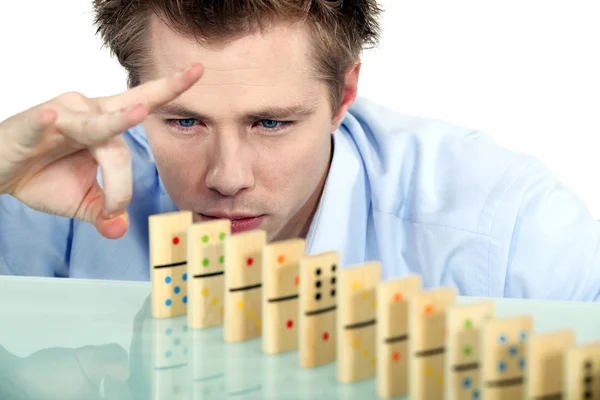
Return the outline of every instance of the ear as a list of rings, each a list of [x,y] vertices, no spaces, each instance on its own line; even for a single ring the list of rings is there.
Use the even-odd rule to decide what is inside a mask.
[[[333,133],[338,128],[342,121],[348,108],[354,103],[357,95],[357,89],[361,65],[360,60],[358,62],[352,65],[352,67],[345,72],[344,85],[340,106],[335,115],[332,122],[331,132]]]

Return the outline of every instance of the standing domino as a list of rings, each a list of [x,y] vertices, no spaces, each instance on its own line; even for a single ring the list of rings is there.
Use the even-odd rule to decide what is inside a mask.
[[[446,326],[447,309],[456,302],[456,290],[450,286],[421,292],[409,299],[409,334],[411,338],[409,342],[410,354],[409,374],[410,378],[409,389],[409,399],[442,399],[444,394],[444,381]]]
[[[337,270],[339,263],[339,252],[331,251],[303,257],[300,263],[300,300],[299,349],[299,363],[302,368],[313,368],[336,361],[336,320],[337,316],[336,287]]]
[[[364,264],[345,268],[339,273],[339,287],[337,325],[337,377],[340,382],[347,383],[358,381],[374,377],[376,369],[376,314],[377,306],[376,289],[381,280],[381,265],[377,262],[368,262]]]
[[[481,370],[481,353],[479,336],[482,324],[492,319],[495,313],[495,306],[493,301],[489,300],[461,305],[456,305],[449,308],[447,318],[447,330],[446,347],[447,353],[445,364],[446,377],[445,382],[445,400],[469,400],[481,398],[480,378]]]
[[[591,343],[574,347],[568,350],[565,355],[564,382],[565,386],[564,399],[572,399],[576,400],[583,399],[597,400],[600,399],[600,342],[596,341]]]
[[[261,325],[262,311],[261,269],[262,265],[262,251],[267,242],[266,231],[258,229],[250,231],[233,234],[225,238],[225,291],[224,340],[228,342],[237,342],[260,337],[262,329]]]
[[[224,239],[231,234],[231,221],[222,219],[204,222],[191,225],[188,230],[188,267],[188,323],[191,329],[199,329],[223,324],[224,304]]]
[[[482,398],[488,400],[517,400],[524,399],[524,385],[527,345],[528,339],[533,329],[533,320],[531,316],[518,316],[494,319],[483,325],[481,335],[482,363],[481,378]]]
[[[263,252],[262,283],[263,306],[262,343],[263,351],[267,354],[275,354],[294,350],[298,348],[299,280],[299,261],[305,254],[305,239],[296,238],[272,243],[264,247]]]
[[[530,336],[528,347],[525,389],[525,399],[539,400],[548,399],[557,399],[566,398],[564,391],[563,375],[564,367],[564,353],[575,345],[575,335],[573,330],[562,330],[548,333]]]
[[[187,314],[187,232],[189,227],[193,222],[193,217],[191,211],[181,211],[169,213],[150,215],[149,220],[149,244],[152,314],[153,318],[166,318]]]
[[[409,360],[408,345],[410,339],[408,333],[408,299],[421,291],[421,279],[419,275],[411,275],[379,283],[377,290],[377,318],[376,337],[377,360],[376,375],[378,396],[385,398],[406,396],[408,392],[408,364]]]

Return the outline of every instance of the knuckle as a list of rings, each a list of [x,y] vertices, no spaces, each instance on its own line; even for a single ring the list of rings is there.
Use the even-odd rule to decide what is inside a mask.
[[[64,106],[75,110],[84,112],[90,110],[90,104],[89,100],[86,96],[79,92],[73,91],[69,91],[58,96],[56,99],[60,104]]]
[[[130,153],[128,149],[124,146],[117,146],[111,149],[111,157],[113,162],[118,165],[126,165],[131,163],[132,162],[132,158]]]

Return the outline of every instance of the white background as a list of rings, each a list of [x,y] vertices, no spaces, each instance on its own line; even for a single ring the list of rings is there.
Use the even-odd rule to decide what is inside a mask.
[[[490,133],[504,146],[539,157],[566,184],[586,201],[594,215],[600,218],[600,194],[598,145],[600,107],[600,3],[596,0],[585,1],[517,0],[490,1],[458,0],[451,1],[401,0],[384,0],[384,35],[379,49],[365,53],[360,94],[405,113],[447,120]],[[92,26],[91,0],[30,1],[4,1],[0,3],[0,120],[63,92],[73,90],[92,96],[111,94],[126,89],[125,74],[105,49],[101,49]]]

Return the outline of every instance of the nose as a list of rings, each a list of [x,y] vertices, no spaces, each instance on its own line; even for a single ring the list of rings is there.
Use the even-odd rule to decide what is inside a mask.
[[[206,184],[208,188],[219,193],[224,196],[233,196],[246,189],[254,187],[254,175],[252,169],[252,160],[251,149],[238,137],[234,135],[219,135],[220,137],[215,140],[215,144],[211,153],[209,166],[206,178]]]

